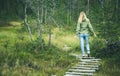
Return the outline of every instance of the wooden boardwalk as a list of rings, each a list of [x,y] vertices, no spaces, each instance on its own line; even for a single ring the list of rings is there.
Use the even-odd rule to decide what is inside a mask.
[[[69,69],[68,70],[65,74],[64,76],[93,76],[94,73],[98,70],[99,70],[100,62],[101,59],[97,59],[93,57],[86,57],[82,58],[81,56],[73,54],[73,56],[77,56],[75,57],[77,58],[81,61],[77,62],[79,63],[77,64],[74,66],[73,66]]]

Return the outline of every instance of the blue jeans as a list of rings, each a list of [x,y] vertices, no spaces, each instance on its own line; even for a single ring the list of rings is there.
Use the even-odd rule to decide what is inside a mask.
[[[82,53],[82,56],[85,56],[84,45],[84,41],[86,44],[86,46],[87,54],[91,54],[90,53],[89,40],[89,35],[87,34],[79,34],[78,36],[80,40],[80,45]]]

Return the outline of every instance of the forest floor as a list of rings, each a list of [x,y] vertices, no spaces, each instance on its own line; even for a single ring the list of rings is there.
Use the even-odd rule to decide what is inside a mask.
[[[65,71],[72,65],[76,63],[78,61],[74,58],[76,57],[69,56],[67,51],[71,51],[72,48],[69,46],[67,46],[72,44],[72,42],[68,43],[69,40],[66,40],[66,42],[64,42],[65,40],[63,36],[59,37],[58,35],[63,33],[58,33],[58,29],[56,27],[54,30],[58,34],[52,34],[52,41],[50,42],[54,43],[51,45],[51,48],[47,48],[48,38],[48,36],[44,34],[43,37],[45,40],[45,49],[44,51],[40,51],[39,47],[37,48],[37,47],[39,43],[37,42],[31,43],[29,36],[29,33],[25,31],[24,32],[20,29],[22,29],[21,23],[22,25],[22,22],[15,21],[11,21],[9,22],[5,22],[7,23],[2,22],[0,26],[0,61],[0,76],[20,76],[44,76],[55,75],[60,76],[64,75]],[[34,40],[37,39],[35,34],[34,36],[33,34],[33,38]],[[65,38],[71,39],[72,39],[70,35],[69,38],[67,37]],[[21,38],[24,37],[24,39]],[[35,50],[37,49],[37,51]],[[58,43],[60,44],[57,44]]]
[[[72,28],[70,28],[66,27],[66,28],[62,28],[62,29],[55,27],[52,29],[51,42],[52,43],[51,48],[48,48],[45,46],[45,51],[40,51],[38,47],[37,53],[35,50],[34,52],[35,46],[32,44],[31,44],[28,32],[21,32],[22,25],[21,27],[22,22],[16,21],[11,21],[6,23],[2,22],[1,21],[0,30],[0,64],[0,75],[3,76],[25,76],[50,76],[54,75],[59,76],[63,76],[67,69],[78,62],[75,57],[68,55],[71,53],[75,53],[80,54],[79,47],[79,41],[77,37],[76,39],[74,32],[69,30]],[[120,69],[117,64],[107,65],[110,63],[106,63],[107,59],[103,59],[101,62],[101,64],[102,64],[100,69],[96,74],[95,72],[95,76],[119,76],[120,74]],[[45,39],[45,45],[47,45],[48,43],[48,34],[43,34],[43,38]],[[33,35],[33,39],[35,40],[36,39],[36,35]],[[22,40],[22,36],[24,36],[24,40]],[[65,29],[67,28],[68,29],[68,30]]]

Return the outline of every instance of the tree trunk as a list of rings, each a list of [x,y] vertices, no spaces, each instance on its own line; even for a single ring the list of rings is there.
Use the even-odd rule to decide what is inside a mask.
[[[99,0],[99,1],[101,4],[101,5],[103,9],[104,0]]]
[[[54,19],[53,18],[55,11],[55,6],[56,8],[55,4],[56,6],[55,1],[56,0],[52,0],[52,5],[50,5],[54,8],[51,8],[51,13],[48,15],[50,15],[49,18],[50,23],[49,26],[49,38],[48,45],[48,49],[51,45],[51,36],[52,32],[51,34],[52,24],[52,19],[53,21],[56,25],[58,25]]]
[[[24,9],[25,13],[24,24],[26,25],[28,30],[31,41],[33,41],[32,36],[31,30],[29,24],[28,25],[27,14],[27,4],[25,4],[25,11]]]
[[[69,3],[68,1],[68,5],[67,14],[67,25],[69,25],[71,21],[71,12],[72,4],[71,0],[70,1]]]
[[[50,22],[49,27],[49,38],[48,45],[48,49],[51,45],[51,27],[52,29],[51,24],[52,26],[51,21],[51,17],[49,17]]]
[[[115,16],[116,18],[116,22],[118,22],[118,20],[119,14],[118,16],[119,12],[119,7],[118,3],[119,5],[118,0],[116,0],[116,11],[114,12],[116,12]]]
[[[45,11],[44,22],[46,25],[47,15],[47,9],[45,7]]]
[[[90,2],[91,1],[87,0],[87,12],[85,13],[89,14],[89,10]]]
[[[42,0],[41,5],[41,23],[44,23],[44,5],[43,0]]]
[[[42,35],[42,25],[40,19],[40,6],[39,6],[38,5],[37,14],[37,19],[39,28],[40,40],[40,44],[41,50],[43,50],[43,46]],[[40,2],[39,4],[40,5]]]

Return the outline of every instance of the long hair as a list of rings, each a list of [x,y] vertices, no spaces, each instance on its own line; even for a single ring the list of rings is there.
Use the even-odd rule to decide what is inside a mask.
[[[89,21],[89,20],[86,15],[85,12],[82,11],[79,16],[78,21],[78,23],[82,23],[83,19],[87,21],[88,23]]]

